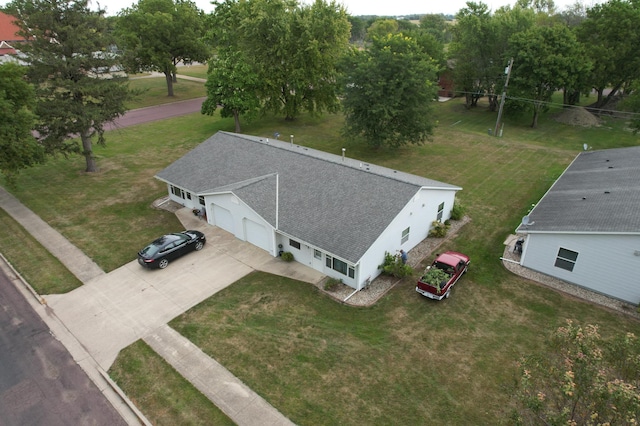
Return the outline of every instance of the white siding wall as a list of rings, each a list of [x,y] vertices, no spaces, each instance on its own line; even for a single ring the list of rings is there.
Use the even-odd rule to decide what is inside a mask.
[[[207,218],[208,222],[214,225],[213,205],[219,206],[224,209],[228,210],[231,214],[233,223],[232,233],[240,240],[246,241],[251,238],[245,233],[252,228],[246,226],[245,219],[249,220],[265,227],[270,237],[269,251],[273,256],[277,256],[277,251],[275,247],[275,241],[274,230],[272,226],[250,208],[241,200],[231,193],[218,194],[205,196],[207,212]],[[196,203],[198,201],[196,196]]]
[[[171,185],[168,185],[168,194],[170,199],[186,207],[193,208],[202,208],[203,206],[199,204],[198,197],[194,194],[192,194],[188,191],[182,189],[182,194],[184,194],[184,199],[172,193],[171,189]],[[191,198],[189,199],[189,194]]]
[[[640,303],[640,236],[618,235],[555,234],[554,234],[528,234],[521,263],[526,267],[625,301],[636,304]],[[573,271],[569,271],[554,266],[559,248],[563,248],[579,253]]]
[[[380,274],[379,265],[383,263],[385,251],[394,254],[402,249],[407,252],[427,237],[432,223],[436,219],[439,205],[444,202],[444,207],[442,221],[449,219],[455,198],[455,191],[421,189],[404,208],[378,239],[369,249],[361,259],[359,271],[358,283],[360,287],[369,276],[373,279]],[[408,227],[410,227],[409,240],[401,244],[402,232]]]
[[[290,246],[288,236],[277,234],[272,227],[237,197],[230,193],[205,196],[208,223],[214,224],[213,204],[219,206],[229,211],[233,218],[233,235],[244,241],[251,239],[247,233],[246,218],[264,226],[272,237],[272,243],[269,252],[276,257],[280,250],[292,252],[296,261],[342,281],[355,289],[362,287],[368,278],[373,279],[381,273],[378,267],[384,260],[385,251],[395,253],[401,249],[410,250],[427,237],[432,221],[436,220],[439,205],[445,202],[442,221],[449,219],[455,198],[455,191],[445,190],[421,189],[416,194],[365,254],[358,265],[348,265],[355,269],[355,277],[351,278],[326,266],[326,255],[334,256],[320,248],[309,246],[303,241],[291,238],[301,244],[300,249]],[[197,196],[193,195],[191,200],[178,199],[169,191],[171,198],[188,207],[200,207]],[[401,244],[403,230],[410,228],[409,239]],[[314,259],[314,249],[322,250],[322,260]]]

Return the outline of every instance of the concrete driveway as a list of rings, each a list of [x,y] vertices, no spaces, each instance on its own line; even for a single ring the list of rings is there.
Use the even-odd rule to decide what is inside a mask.
[[[177,212],[186,229],[200,229],[208,237],[204,250],[188,254],[174,261],[165,270],[149,270],[142,267],[135,260],[107,274],[94,278],[81,287],[67,294],[45,296],[46,303],[105,371],[112,365],[119,351],[139,339],[144,337],[192,307],[256,269],[309,282],[319,282],[323,277],[321,273],[294,262],[287,263],[248,243],[239,240],[229,233],[195,218],[189,209]],[[132,254],[139,249],[131,247]]]

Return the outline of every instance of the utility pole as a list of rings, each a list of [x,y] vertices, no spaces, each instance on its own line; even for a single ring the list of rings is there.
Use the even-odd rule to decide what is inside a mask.
[[[513,62],[513,58],[511,58],[506,73],[507,75],[500,104],[499,109],[498,115],[494,131],[494,135],[498,138],[498,132],[502,117],[505,100],[510,76],[512,68]]]

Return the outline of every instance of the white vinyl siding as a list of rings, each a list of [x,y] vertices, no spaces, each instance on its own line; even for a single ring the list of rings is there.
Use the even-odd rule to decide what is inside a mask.
[[[577,285],[623,300],[636,304],[640,303],[640,281],[636,278],[640,276],[640,256],[634,255],[640,246],[640,235],[562,234],[534,234],[527,235],[527,248],[521,264],[529,268]],[[569,249],[571,252],[578,253],[572,271],[566,270],[556,266],[556,262],[561,248]],[[569,253],[562,252],[565,257]]]

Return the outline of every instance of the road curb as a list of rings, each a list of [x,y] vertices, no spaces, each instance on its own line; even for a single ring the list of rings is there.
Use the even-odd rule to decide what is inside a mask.
[[[53,336],[64,345],[74,359],[105,397],[128,424],[151,426],[152,424],[119,387],[88,353],[48,306],[45,298],[38,294],[33,288],[0,252],[0,267],[25,297],[52,332]],[[78,359],[90,360],[89,364],[99,375],[87,370],[86,363],[79,363]],[[63,330],[66,338],[62,338],[54,330]],[[65,343],[65,339],[73,339],[73,348]],[[44,307],[49,310],[48,315],[43,315],[40,311]],[[114,393],[105,392],[105,389],[110,389]],[[34,299],[29,300],[28,294]],[[38,302],[35,307],[33,301]],[[78,354],[79,350],[85,353]],[[135,419],[135,424],[131,421]]]

